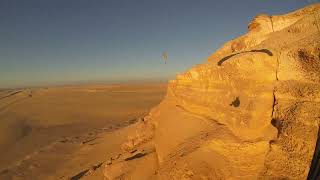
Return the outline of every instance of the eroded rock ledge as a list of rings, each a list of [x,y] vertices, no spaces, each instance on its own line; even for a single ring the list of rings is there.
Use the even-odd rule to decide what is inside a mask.
[[[316,144],[320,117],[320,3],[283,15],[270,16],[265,14],[256,16],[248,27],[248,33],[236,39],[229,41],[208,58],[207,62],[196,66],[169,82],[167,97],[141,121],[136,133],[131,135],[128,142],[123,145],[126,158],[118,158],[105,167],[105,177],[111,179],[123,178],[128,179],[258,179],[306,179]]]

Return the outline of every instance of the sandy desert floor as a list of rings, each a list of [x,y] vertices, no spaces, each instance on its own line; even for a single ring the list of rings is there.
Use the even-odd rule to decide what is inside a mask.
[[[135,122],[148,113],[150,109],[158,104],[164,96],[166,89],[166,84],[125,84],[121,85],[91,85],[25,89],[13,90],[0,90],[0,152],[1,156],[0,165],[0,179],[77,179],[81,178],[98,179],[102,179],[102,173],[99,168],[105,160],[115,155],[119,151],[120,145],[127,137],[127,132],[134,130],[127,126]]]

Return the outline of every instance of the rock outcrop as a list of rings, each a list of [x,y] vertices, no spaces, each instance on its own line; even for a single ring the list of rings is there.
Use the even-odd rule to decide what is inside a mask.
[[[320,112],[320,4],[314,4],[284,15],[270,16],[265,14],[256,16],[248,26],[248,33],[225,44],[208,58],[207,62],[196,66],[169,82],[167,94],[164,100],[141,121],[136,133],[131,136],[129,141],[124,144],[123,150],[135,157],[135,152],[147,152],[137,158],[130,158],[144,169],[135,167],[126,157],[108,164],[105,168],[105,177],[136,179],[282,179],[306,179],[318,137]],[[148,166],[142,166],[144,161],[148,164],[152,164],[152,170],[148,170]],[[121,167],[122,171],[114,167]]]

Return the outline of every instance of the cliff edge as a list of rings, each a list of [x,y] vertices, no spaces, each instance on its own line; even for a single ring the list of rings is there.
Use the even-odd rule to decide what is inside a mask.
[[[104,175],[106,179],[230,179],[306,179],[310,166],[318,136],[320,112],[320,4],[317,3],[284,15],[277,15],[273,16],[262,14],[255,17],[248,26],[248,33],[225,44],[207,59],[205,63],[195,66],[185,73],[177,75],[176,79],[169,82],[167,94],[163,101],[136,125],[137,129],[122,146],[123,152],[118,156],[112,159],[106,164]]]

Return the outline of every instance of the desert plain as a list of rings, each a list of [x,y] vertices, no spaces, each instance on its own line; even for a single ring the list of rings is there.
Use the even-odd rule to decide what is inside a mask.
[[[1,156],[0,167],[0,179],[77,179],[81,178],[98,179],[102,179],[103,174],[99,169],[102,163],[119,152],[120,144],[127,139],[127,133],[126,126],[135,122],[146,115],[152,107],[156,106],[160,102],[164,95],[166,90],[166,84],[162,83],[132,83],[130,84],[119,84],[107,85],[103,84],[93,85],[80,85],[37,88],[9,89],[1,89],[0,94],[0,152]]]

